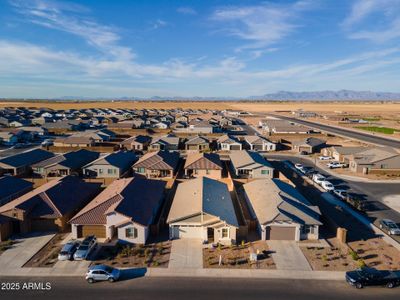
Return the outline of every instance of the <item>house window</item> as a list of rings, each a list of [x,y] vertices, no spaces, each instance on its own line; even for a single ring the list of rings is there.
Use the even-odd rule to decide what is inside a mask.
[[[103,173],[103,169],[99,169],[99,174],[102,174]]]
[[[227,228],[223,228],[222,231],[222,238],[228,238],[229,236],[229,229]]]
[[[108,169],[108,174],[113,174],[113,169]]]
[[[138,168],[137,171],[139,173],[145,173],[145,168]]]
[[[304,225],[302,228],[302,233],[305,234],[314,234],[315,230],[314,231],[314,226],[312,225]]]
[[[261,174],[264,175],[269,175],[269,170],[261,170]]]
[[[127,228],[126,229],[125,236],[128,238],[137,238],[138,236],[138,232],[137,228],[133,227],[129,227]]]

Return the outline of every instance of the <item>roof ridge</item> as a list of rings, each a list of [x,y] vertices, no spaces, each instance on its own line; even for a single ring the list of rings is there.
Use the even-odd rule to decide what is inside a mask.
[[[63,216],[62,215],[58,208],[56,206],[50,198],[45,191],[42,192],[37,195],[48,205],[55,211],[58,216],[59,217]]]

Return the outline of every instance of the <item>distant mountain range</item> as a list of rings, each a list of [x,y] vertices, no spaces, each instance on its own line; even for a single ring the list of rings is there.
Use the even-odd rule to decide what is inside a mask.
[[[183,97],[179,96],[173,97],[170,96],[166,97],[161,96],[145,97],[109,97],[90,97],[70,96],[66,96],[58,98],[42,98],[42,100],[59,100],[63,101],[67,100],[74,101],[86,101],[90,100],[95,101],[109,101],[113,100],[120,101],[126,100],[149,101],[159,101],[168,100],[183,101],[187,100],[198,101],[216,101],[220,100],[241,101],[245,100],[254,101],[303,101],[307,100],[312,101],[327,101],[331,100],[336,101],[374,101],[400,101],[400,93],[382,92],[344,90],[340,90],[338,91],[322,91],[300,92],[281,91],[258,96],[238,97]],[[21,99],[24,100],[32,100],[32,98],[28,99]]]

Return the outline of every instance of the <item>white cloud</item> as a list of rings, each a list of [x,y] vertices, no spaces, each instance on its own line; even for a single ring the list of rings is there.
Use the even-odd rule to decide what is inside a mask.
[[[352,39],[363,39],[372,41],[378,43],[383,43],[400,37],[400,0],[357,0],[353,5],[350,13],[341,24],[344,29],[348,32],[348,37]]]
[[[169,23],[163,20],[159,19],[153,22],[152,23],[152,29],[155,29],[153,30],[158,29],[164,27],[166,27],[168,24]]]
[[[188,7],[179,7],[178,9],[177,7],[177,12],[185,15],[195,15],[197,14],[196,10],[192,9],[194,8]]]
[[[221,31],[244,40],[253,42],[242,47],[239,49],[254,48],[252,49],[262,48],[279,42],[291,34],[300,26],[296,21],[303,11],[310,9],[312,1],[298,1],[290,5],[278,5],[269,2],[253,6],[232,6],[220,8],[214,11],[210,19],[223,25]]]

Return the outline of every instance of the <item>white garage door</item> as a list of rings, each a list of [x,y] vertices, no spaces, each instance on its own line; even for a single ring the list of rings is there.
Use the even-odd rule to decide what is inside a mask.
[[[203,227],[199,227],[179,226],[175,226],[177,227],[173,227],[173,237],[176,238],[202,238]]]

